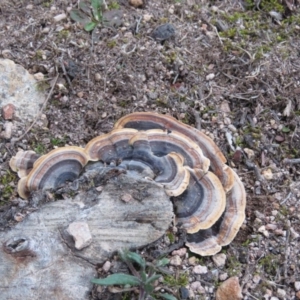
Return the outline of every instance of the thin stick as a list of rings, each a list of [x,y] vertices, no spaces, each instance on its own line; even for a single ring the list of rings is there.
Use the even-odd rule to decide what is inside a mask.
[[[49,92],[47,97],[42,106],[42,107],[39,112],[37,116],[32,123],[25,132],[25,133],[15,140],[15,142],[16,142],[22,139],[33,127],[38,119],[42,114],[43,110],[45,109],[46,105],[52,94],[57,81],[59,76],[59,74],[58,73],[51,88],[50,92]]]
[[[293,164],[291,165],[296,164],[300,164],[300,158],[292,159],[287,159],[287,158],[283,160],[283,163],[286,164]]]

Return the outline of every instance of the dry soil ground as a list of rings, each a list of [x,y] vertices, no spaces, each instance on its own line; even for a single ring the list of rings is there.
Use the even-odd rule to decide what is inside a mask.
[[[200,264],[208,267],[208,273],[196,278],[185,257],[182,261],[182,266],[173,267],[175,274],[186,273],[190,282],[199,280],[205,289],[194,293],[197,299],[213,299],[217,287],[226,276],[238,275],[245,299],[270,299],[271,295],[280,299],[296,299],[295,282],[300,281],[299,248],[300,220],[300,52],[300,14],[291,1],[282,3],[276,0],[246,1],[150,0],[140,8],[131,7],[126,0],[107,1],[107,10],[119,9],[123,10],[112,28],[99,24],[91,34],[69,18],[69,11],[78,5],[78,0],[36,0],[12,1],[0,0],[0,57],[10,59],[23,66],[33,74],[40,72],[44,74],[44,79],[38,86],[48,95],[57,75],[58,79],[43,112],[46,117],[43,122],[38,122],[20,141],[0,140],[0,175],[2,211],[11,207],[10,201],[17,197],[15,185],[17,178],[9,170],[8,161],[18,148],[32,149],[41,154],[45,153],[57,146],[70,145],[84,146],[91,138],[109,131],[119,117],[134,111],[156,111],[170,114],[184,122],[197,127],[212,137],[228,159],[228,164],[235,168],[245,184],[247,195],[247,218],[235,241],[223,250],[227,258],[225,267],[217,269],[210,258],[198,258]],[[158,26],[170,22],[175,28],[175,36],[162,43],[151,38],[152,31]],[[102,295],[95,290],[92,299],[109,299],[110,294]],[[19,137],[25,132],[25,128],[20,128],[13,133],[13,137]],[[54,17],[64,13],[65,17],[58,21]]]

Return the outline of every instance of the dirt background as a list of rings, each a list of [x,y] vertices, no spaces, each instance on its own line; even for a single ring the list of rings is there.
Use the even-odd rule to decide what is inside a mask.
[[[245,185],[247,193],[247,218],[235,241],[223,250],[227,257],[226,264],[217,274],[238,275],[245,299],[268,299],[271,295],[280,299],[296,299],[295,281],[300,281],[299,265],[300,199],[300,51],[300,16],[295,2],[281,2],[276,0],[244,1],[150,0],[139,8],[133,8],[126,0],[113,1],[107,0],[107,10],[120,9],[122,13],[112,28],[99,24],[92,33],[85,31],[80,24],[70,20],[69,11],[78,5],[77,1],[65,0],[2,1],[0,3],[0,57],[10,59],[23,66],[32,74],[41,72],[44,76],[37,86],[48,96],[42,120],[38,120],[27,134],[18,141],[30,124],[15,129],[11,140],[0,139],[0,208],[2,212],[12,207],[17,201],[16,176],[9,170],[8,162],[18,149],[31,149],[42,155],[57,146],[72,145],[85,146],[90,139],[111,130],[115,121],[125,114],[135,111],[154,111],[170,114],[185,123],[195,126],[213,138],[228,159],[228,164],[236,169]],[[215,266],[210,258],[198,258],[200,263],[208,267],[209,272],[199,279],[205,288],[205,293],[196,294],[196,299],[214,299],[215,290],[221,282],[219,278],[212,276]],[[165,23],[173,24],[176,35],[163,42],[155,40],[152,35],[154,29]],[[57,22],[54,17],[63,13],[67,15]],[[104,299],[97,291],[93,295],[93,299]],[[190,282],[196,279],[187,267]],[[184,271],[178,266],[175,270],[178,275]],[[1,131],[5,122],[0,117]]]

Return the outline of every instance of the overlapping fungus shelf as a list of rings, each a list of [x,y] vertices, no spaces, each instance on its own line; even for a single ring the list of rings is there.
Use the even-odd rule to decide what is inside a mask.
[[[220,251],[222,246],[227,245],[234,239],[245,218],[246,197],[244,187],[236,173],[226,164],[226,159],[214,142],[204,134],[192,127],[181,123],[170,116],[154,113],[138,112],[123,117],[116,124],[114,130],[107,134],[99,136],[90,141],[84,149],[72,146],[55,149],[47,154],[38,158],[34,152],[21,152],[11,159],[10,166],[15,171],[19,171],[20,180],[18,186],[18,191],[21,197],[25,198],[29,196],[30,192],[40,189],[55,189],[67,181],[71,181],[78,178],[88,161],[101,161],[107,164],[117,164],[125,169],[134,170],[143,177],[147,177],[163,186],[167,195],[171,197],[175,207],[175,212],[178,225],[184,227],[188,234],[186,244],[192,252],[202,255],[212,255]]]

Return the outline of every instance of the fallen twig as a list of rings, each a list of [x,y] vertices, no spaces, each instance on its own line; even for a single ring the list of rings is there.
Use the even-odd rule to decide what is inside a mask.
[[[300,158],[292,159],[287,159],[287,158],[283,160],[283,163],[286,164],[299,164],[300,162]]]

